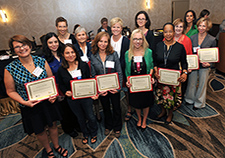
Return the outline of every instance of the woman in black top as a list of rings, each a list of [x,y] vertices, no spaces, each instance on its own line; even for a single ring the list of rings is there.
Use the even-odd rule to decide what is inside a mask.
[[[77,42],[73,34],[68,33],[68,23],[66,19],[62,17],[58,17],[55,22],[55,25],[58,32],[58,37],[59,39],[63,44],[68,43],[74,44],[77,43]]]
[[[135,26],[141,30],[142,30],[149,45],[149,47],[154,53],[155,49],[155,42],[154,38],[153,31],[152,31],[149,29],[151,24],[150,18],[149,18],[148,14],[144,11],[140,11],[136,14],[135,19]]]
[[[156,48],[156,52],[154,56],[154,64],[155,76],[158,80],[160,77],[158,73],[158,68],[164,68],[169,69],[180,70],[179,63],[181,63],[182,70],[182,74],[181,75],[178,79],[179,82],[185,82],[187,77],[187,69],[186,52],[184,46],[174,40],[174,25],[171,23],[166,23],[163,28],[164,32],[163,32],[165,39],[166,40],[159,43],[158,43]],[[170,110],[169,111],[168,116],[165,122],[167,125],[171,122],[173,114],[173,107],[177,105],[177,102],[181,101],[180,95],[178,92],[179,86],[172,86],[158,83],[157,89],[156,92],[156,100],[157,104],[160,104],[162,108],[162,112],[158,115],[158,119],[166,115],[166,109]]]
[[[79,99],[73,100],[71,99],[72,93],[70,83],[71,80],[78,79],[83,79],[90,78],[90,70],[88,64],[82,61],[81,61],[79,53],[76,51],[75,47],[71,44],[66,44],[64,50],[63,49],[62,61],[62,65],[58,70],[59,87],[60,89],[67,98],[68,103],[70,107],[73,112],[77,117],[83,134],[83,138],[82,143],[85,144],[88,142],[88,137],[90,133],[91,139],[91,143],[95,143],[97,140],[97,124],[93,109],[92,103],[93,103],[92,99],[90,98]],[[91,98],[96,99],[98,97],[93,97]],[[86,123],[86,118],[88,121],[88,123]]]

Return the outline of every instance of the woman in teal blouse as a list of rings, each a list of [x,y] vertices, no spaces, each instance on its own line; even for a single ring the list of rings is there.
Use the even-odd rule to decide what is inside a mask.
[[[192,10],[188,10],[185,14],[184,18],[185,26],[185,32],[186,36],[190,37],[189,38],[193,35],[198,33],[198,30],[196,25],[195,24],[196,19],[196,15],[194,11]]]

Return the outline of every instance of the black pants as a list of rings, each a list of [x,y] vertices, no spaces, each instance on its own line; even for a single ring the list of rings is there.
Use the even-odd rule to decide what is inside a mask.
[[[117,131],[121,131],[122,127],[121,109],[120,106],[120,92],[116,93],[117,94],[113,94],[109,92],[108,93],[106,96],[100,96],[100,100],[102,105],[105,119],[105,129],[107,129]],[[112,104],[112,110],[111,112],[110,105],[110,100]]]
[[[61,121],[62,128],[64,132],[68,134],[74,131],[75,128],[78,131],[80,131],[80,128],[77,118],[70,108],[67,102],[67,101],[66,97],[63,101],[59,102],[60,104],[63,119]]]

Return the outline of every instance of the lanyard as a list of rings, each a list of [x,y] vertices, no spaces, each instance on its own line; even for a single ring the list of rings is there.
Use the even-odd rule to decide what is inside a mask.
[[[164,67],[166,67],[168,57],[171,51],[172,47],[172,44],[170,47],[168,51],[167,50],[167,46],[164,42]]]

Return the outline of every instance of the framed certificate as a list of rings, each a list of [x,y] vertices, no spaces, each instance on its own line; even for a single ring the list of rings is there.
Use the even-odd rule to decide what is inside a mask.
[[[170,85],[174,85],[177,86],[181,83],[178,80],[179,76],[180,78],[180,72],[181,74],[180,70],[176,70],[168,69],[159,68],[158,72],[160,76],[159,83]]]
[[[99,92],[106,91],[114,89],[120,89],[120,85],[118,75],[118,73],[109,73],[111,74],[98,75],[95,77],[97,82],[98,93]]]
[[[130,88],[130,92],[133,93],[138,92],[151,91],[153,90],[151,82],[151,75],[149,74],[147,75],[141,75],[129,76],[128,78],[129,82],[133,85]]]
[[[188,67],[189,70],[195,70],[199,69],[199,59],[197,54],[192,54],[194,55],[187,55],[187,59]]]
[[[198,49],[198,53],[199,59],[201,63],[206,62],[219,62],[219,51],[217,47],[213,48],[204,48]]]
[[[72,99],[76,99],[89,98],[93,96],[96,96],[97,95],[97,91],[96,80],[92,78],[93,79],[90,79],[74,80],[70,81],[71,85],[72,97]]]
[[[30,83],[25,83],[25,87],[27,92],[28,98],[30,100],[43,100],[47,99],[51,96],[58,96],[58,93],[56,85],[55,78],[54,76],[50,77],[47,77],[49,78],[41,79],[36,81],[28,82]]]

